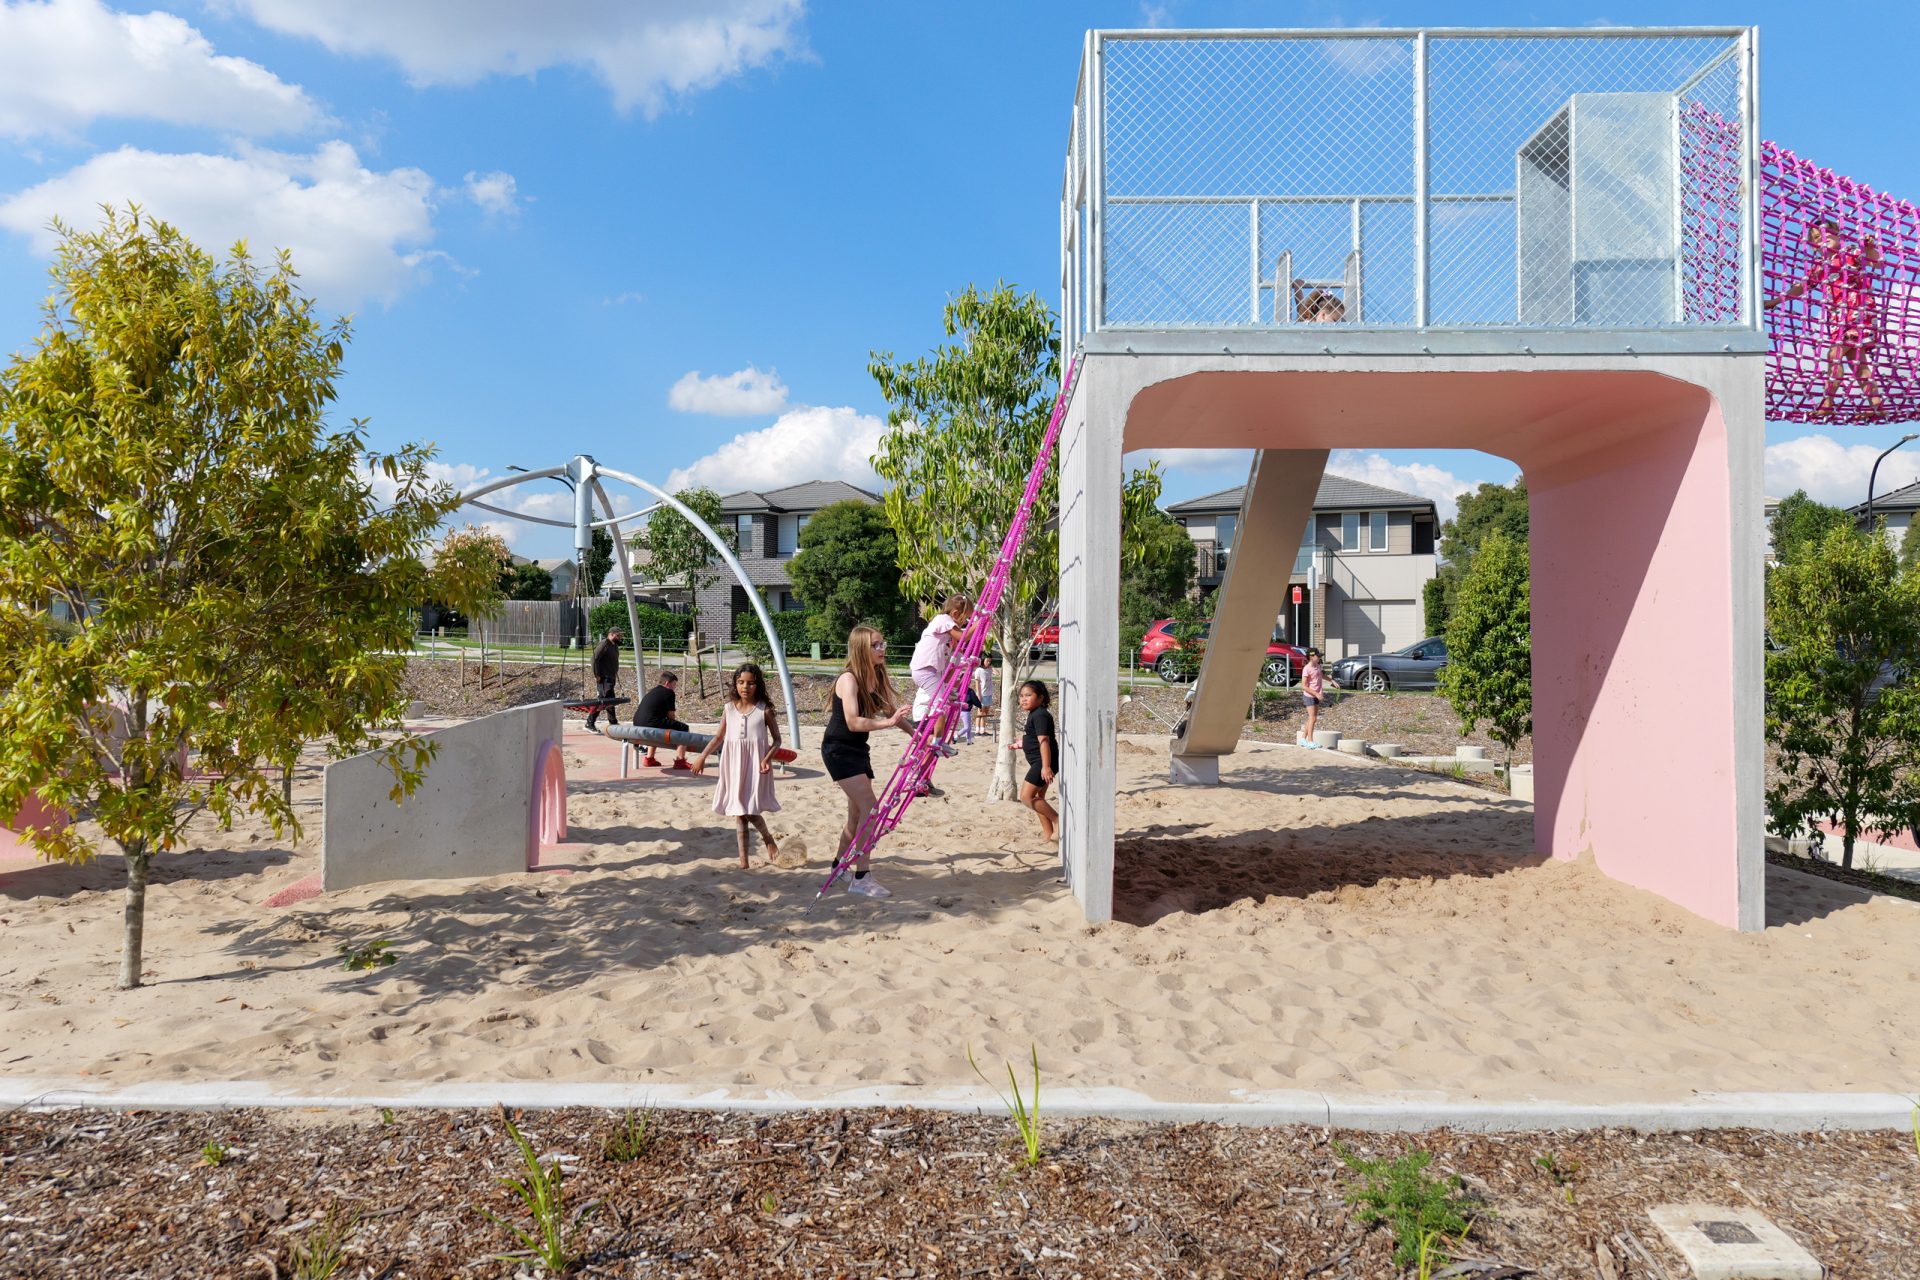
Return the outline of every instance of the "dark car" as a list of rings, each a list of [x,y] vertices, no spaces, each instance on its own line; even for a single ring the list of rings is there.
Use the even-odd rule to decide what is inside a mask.
[[[1447,650],[1443,638],[1431,637],[1396,652],[1349,657],[1332,664],[1329,669],[1334,680],[1343,688],[1382,692],[1390,688],[1413,689],[1429,689],[1437,686],[1439,674],[1447,663]]]
[[[1184,640],[1205,641],[1210,634],[1211,620],[1189,623],[1171,619],[1162,619],[1154,623],[1145,634],[1139,652],[1139,664],[1152,669],[1164,680],[1174,683],[1188,678],[1193,665],[1179,656]],[[1260,680],[1270,687],[1287,687],[1296,682],[1306,662],[1305,650],[1281,641],[1277,633],[1271,637]]]

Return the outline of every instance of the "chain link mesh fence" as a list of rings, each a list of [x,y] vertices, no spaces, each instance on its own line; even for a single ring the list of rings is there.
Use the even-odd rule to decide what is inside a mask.
[[[1077,94],[1062,205],[1063,303],[1068,347],[1093,328],[1250,328],[1329,322],[1368,327],[1650,328],[1749,325],[1752,111],[1750,40],[1743,30],[1653,32],[1624,29],[1584,33],[1099,33]]]

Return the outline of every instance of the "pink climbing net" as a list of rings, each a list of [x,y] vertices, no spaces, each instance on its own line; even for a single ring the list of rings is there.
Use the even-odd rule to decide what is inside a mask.
[[[958,720],[967,689],[1007,587],[1014,561],[1023,543],[1048,472],[1079,365],[1077,358],[1067,370],[1039,451],[1030,470],[1026,485],[993,565],[975,603],[973,619],[951,657],[931,702],[929,712],[917,723],[909,745],[875,807],[863,821],[846,851],[837,859],[814,901],[825,895],[862,854],[870,852],[880,839],[896,828],[921,788],[928,784],[940,758],[939,747]]]
[[[1762,173],[1760,290],[1771,307],[1765,312],[1771,351],[1765,378],[1769,419],[1815,423],[1872,423],[1920,419],[1920,208],[1802,159],[1784,147],[1762,141],[1760,151]],[[1681,116],[1687,323],[1734,323],[1740,318],[1741,154],[1739,125],[1695,102]],[[1821,244],[1824,223],[1837,231],[1837,239]]]

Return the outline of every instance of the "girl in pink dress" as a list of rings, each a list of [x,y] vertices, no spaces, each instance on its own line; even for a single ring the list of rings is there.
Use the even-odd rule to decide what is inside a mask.
[[[721,752],[713,804],[715,814],[736,818],[739,866],[749,869],[749,824],[760,833],[769,861],[776,859],[778,847],[762,814],[780,810],[774,794],[772,754],[781,744],[777,718],[766,691],[763,673],[755,663],[743,663],[732,676],[732,698],[724,705],[721,725],[693,763],[692,773],[702,775],[709,754],[718,747]]]
[[[1877,241],[1872,235],[1864,236],[1858,249],[1847,248],[1837,221],[1823,217],[1810,225],[1807,235],[1817,259],[1805,277],[1782,294],[1764,301],[1763,310],[1770,310],[1780,303],[1822,289],[1825,296],[1825,316],[1829,346],[1825,394],[1816,411],[1821,414],[1831,413],[1844,366],[1850,368],[1873,413],[1879,414],[1885,405],[1872,372],[1870,355],[1878,340],[1880,324],[1872,282],[1872,268],[1883,260]]]

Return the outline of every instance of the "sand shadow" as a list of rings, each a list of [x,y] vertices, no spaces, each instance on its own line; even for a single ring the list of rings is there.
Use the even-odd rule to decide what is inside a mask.
[[[102,853],[82,864],[46,863],[0,874],[0,898],[20,901],[69,898],[82,893],[115,891],[126,887],[125,857],[117,853]],[[213,882],[257,875],[288,865],[296,856],[284,847],[241,850],[210,850],[156,855],[149,874],[149,886],[162,886],[180,881]]]

